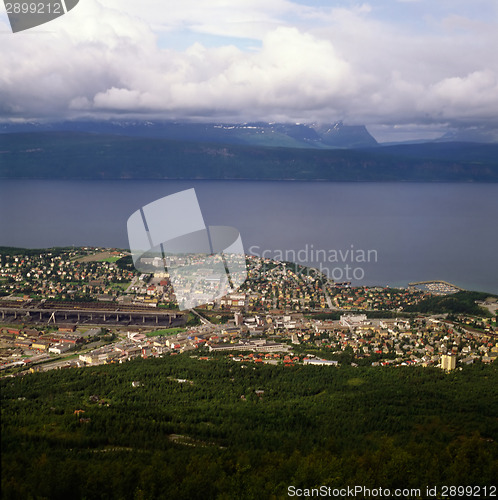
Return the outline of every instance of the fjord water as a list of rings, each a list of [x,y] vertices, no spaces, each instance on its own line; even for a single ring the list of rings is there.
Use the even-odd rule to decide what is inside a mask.
[[[159,198],[190,188],[195,187],[206,225],[231,225],[240,231],[246,252],[278,259],[292,260],[319,268],[338,280],[347,280],[348,272],[356,285],[405,286],[408,282],[440,279],[468,289],[498,293],[498,184],[273,182],[231,181],[85,181],[4,180],[0,180],[0,246],[39,248],[58,246],[94,246],[128,248],[126,221],[139,208]],[[181,218],[182,213],[167,213],[165,217]]]

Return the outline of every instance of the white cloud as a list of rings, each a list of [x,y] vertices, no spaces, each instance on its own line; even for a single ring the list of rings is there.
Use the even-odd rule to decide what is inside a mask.
[[[183,54],[163,52],[156,54],[165,70],[145,76],[140,67],[128,74],[125,80],[129,87],[113,87],[97,93],[93,99],[93,106],[100,110],[132,111],[137,110],[184,112],[195,115],[201,109],[211,113],[216,110],[226,113],[238,114],[240,109],[245,109],[255,118],[260,114],[284,113],[289,110],[305,111],[330,106],[333,102],[351,94],[355,88],[349,83],[352,79],[348,64],[338,57],[330,43],[299,32],[294,28],[278,28],[264,38],[262,50],[256,54],[244,53],[233,47],[217,49],[208,49],[200,45],[193,46]],[[86,109],[86,101],[81,101]]]
[[[143,0],[139,2],[132,0],[107,0],[106,5],[118,9],[145,20],[157,31],[172,31],[188,28],[195,32],[223,36],[260,39],[270,30],[282,24],[282,16],[301,12],[308,9],[286,0],[239,0],[235,1],[219,0],[211,0],[207,2],[200,0],[185,0],[173,4],[169,2],[157,2],[157,0]]]
[[[377,6],[365,4],[350,9],[305,7],[285,0],[229,2],[214,0],[209,8],[195,0],[188,0],[174,7],[153,1],[109,0],[105,7],[96,0],[86,0],[65,17],[26,33],[0,34],[0,116],[36,118],[87,115],[138,114],[180,118],[184,116],[231,119],[285,119],[305,122],[343,119],[352,123],[421,125],[433,123],[468,124],[498,121],[498,63],[492,49],[498,45],[498,33],[495,20],[485,21],[447,12],[426,31],[418,33],[378,17]],[[157,34],[162,30],[187,30],[232,37],[235,43],[211,48],[196,42],[185,51],[159,47]],[[261,41],[261,48],[246,52],[235,45],[236,37],[250,37]]]

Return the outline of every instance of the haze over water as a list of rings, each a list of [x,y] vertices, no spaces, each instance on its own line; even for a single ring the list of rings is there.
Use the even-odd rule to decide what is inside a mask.
[[[442,184],[210,181],[82,181],[2,180],[0,184],[0,245],[36,248],[71,245],[128,248],[126,223],[129,216],[140,207],[164,196],[195,187],[206,225],[226,225],[235,227],[240,231],[246,252],[276,258],[286,257],[319,268],[338,280],[346,278],[348,264],[355,285],[405,286],[408,282],[441,279],[464,288],[498,293],[498,235],[496,228],[498,209],[498,184]],[[370,250],[370,262],[363,262],[361,256],[364,251],[366,261]],[[179,218],[178,212],[164,215]]]

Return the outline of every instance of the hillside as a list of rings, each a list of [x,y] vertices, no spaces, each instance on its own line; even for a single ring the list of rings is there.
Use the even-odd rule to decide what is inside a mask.
[[[372,181],[457,182],[498,182],[498,145],[449,144],[410,145],[368,149],[331,149],[281,148],[208,143],[69,132],[0,134],[0,178],[85,179],[220,179],[285,180]]]
[[[347,148],[376,146],[377,143],[364,126],[350,126],[339,122],[332,124],[318,125],[314,124],[272,123],[259,122],[251,123],[207,123],[129,120],[115,121],[92,121],[76,120],[72,121],[41,123],[32,122],[22,123],[0,123],[0,134],[5,133],[73,132],[173,140],[194,142],[300,148]]]
[[[475,365],[447,374],[439,369],[407,367],[385,368],[248,365],[221,358],[206,361],[184,354],[165,358],[131,361],[125,364],[55,371],[1,379],[2,415],[2,498],[19,500],[27,498],[76,499],[226,499],[285,498],[289,484],[299,488],[325,485],[335,488],[359,485],[371,488],[416,488],[460,484],[490,487],[498,474],[498,425],[495,417],[498,411],[498,367]]]
[[[482,301],[489,297],[496,297],[491,294],[483,292],[465,291],[461,291],[454,294],[439,296],[433,296],[423,300],[416,305],[407,307],[406,312],[414,312],[440,314],[446,313],[457,314],[464,314],[482,316],[490,316],[490,312],[476,304],[476,301]]]

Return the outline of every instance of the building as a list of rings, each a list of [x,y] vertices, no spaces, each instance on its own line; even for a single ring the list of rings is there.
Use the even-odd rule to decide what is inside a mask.
[[[273,342],[267,341],[265,338],[260,340],[246,340],[242,341],[237,344],[217,344],[209,346],[209,351],[249,351],[272,352],[277,351],[284,352],[289,350],[290,346]]]
[[[31,347],[34,349],[40,350],[44,351],[48,349],[50,345],[50,342],[41,340],[35,342],[33,342]]]
[[[244,307],[246,298],[245,294],[231,294],[221,298],[220,303],[221,306],[230,307]]]
[[[31,347],[32,346],[32,342],[28,340],[24,340],[18,339],[20,340],[16,340],[14,344],[17,347],[26,348],[26,349]]]
[[[235,325],[237,326],[241,326],[243,323],[243,317],[242,313],[238,312],[236,312],[234,313],[234,317]]]
[[[228,335],[240,335],[241,333],[241,327],[233,326],[235,327],[228,327],[226,326],[221,329],[222,333]]]
[[[79,360],[87,364],[100,364],[108,362],[112,358],[116,357],[119,353],[110,351],[106,348],[102,348],[93,351],[89,353],[79,355]]]
[[[64,343],[69,344],[75,346],[75,345],[84,343],[84,339],[82,337],[74,335],[65,335],[59,339],[60,343]]]
[[[322,365],[334,366],[338,366],[338,361],[332,360],[328,360],[316,358],[304,358],[303,363],[303,364],[308,365],[317,365],[324,366]]]
[[[102,328],[93,328],[88,330],[81,335],[84,337],[91,337],[100,335],[103,333]]]
[[[71,345],[66,343],[67,344],[57,344],[49,348],[49,352],[60,355],[61,354],[70,350],[71,349]]]
[[[367,317],[364,313],[360,315],[341,315],[340,320],[340,325],[346,327],[351,328],[360,326],[364,325],[367,321]]]
[[[58,330],[61,333],[70,333],[75,332],[76,328],[76,326],[74,325],[61,325]]]
[[[441,358],[441,368],[447,371],[455,370],[456,366],[456,356],[450,355],[442,355]]]

